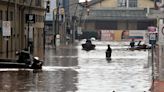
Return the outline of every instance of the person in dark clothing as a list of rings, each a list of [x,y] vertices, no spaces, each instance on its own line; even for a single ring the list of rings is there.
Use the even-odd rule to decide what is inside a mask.
[[[92,44],[91,40],[87,39],[86,42],[86,43],[91,44]]]
[[[130,43],[131,48],[134,48],[135,44],[134,39],[132,39],[132,41]]]
[[[31,63],[30,58],[31,60],[30,55],[30,53],[26,47],[25,49],[21,50],[18,55],[19,55],[18,60],[17,62],[20,63],[25,63],[29,65]]]
[[[109,44],[108,47],[106,51],[106,58],[110,60],[111,60],[112,49],[111,48]]]
[[[92,44],[91,40],[87,39],[86,42],[86,47],[89,48],[93,45]]]

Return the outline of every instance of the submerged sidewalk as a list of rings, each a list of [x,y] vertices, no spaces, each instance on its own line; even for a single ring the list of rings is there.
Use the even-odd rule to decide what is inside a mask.
[[[164,81],[155,80],[154,85],[154,91],[151,92],[164,92]]]

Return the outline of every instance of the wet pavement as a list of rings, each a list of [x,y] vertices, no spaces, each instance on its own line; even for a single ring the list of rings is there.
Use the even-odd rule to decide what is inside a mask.
[[[46,60],[43,67],[42,71],[35,71],[28,69],[0,69],[0,92],[111,92],[114,90],[117,92],[141,92],[148,91],[151,85],[151,68],[147,68],[148,60],[148,51],[131,51],[127,50],[127,43],[123,42],[102,42],[96,41],[92,43],[96,45],[96,49],[88,52],[82,50],[81,45],[82,42],[75,46],[63,46],[56,49],[52,48],[46,48]],[[105,55],[105,51],[107,48],[107,44],[111,44],[111,48],[113,49],[112,58],[110,62],[106,60]]]

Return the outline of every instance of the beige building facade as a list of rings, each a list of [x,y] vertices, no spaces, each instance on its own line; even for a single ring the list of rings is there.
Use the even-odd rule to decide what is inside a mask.
[[[150,0],[102,0],[101,2],[97,2],[93,4],[91,4],[89,8],[90,10],[89,15],[86,14],[83,18],[84,23],[83,21],[82,25],[83,31],[89,31],[89,30],[93,31],[93,30],[99,33],[100,33],[101,30],[113,30],[114,32],[117,30],[123,30],[121,31],[128,30],[147,30],[147,27],[150,26],[156,26],[156,18],[149,18],[148,15],[150,11],[154,8],[154,1]]]
[[[102,1],[101,3],[98,3],[91,7],[98,8],[99,6],[101,8],[104,7],[104,8],[112,8],[113,7],[113,8],[118,8],[118,3],[119,3],[119,1],[121,2],[121,1],[123,1],[123,0],[104,0],[104,1]],[[129,0],[129,1],[137,1],[136,3],[137,3],[137,5],[139,8],[147,8],[147,7],[153,8],[154,6],[153,0]],[[124,0],[124,1],[126,1],[126,0]],[[124,2],[127,3],[127,2]]]
[[[44,4],[44,0],[0,0],[0,58],[16,58],[15,53],[15,52],[25,48],[28,48],[34,56],[36,56],[42,59],[43,59],[44,55],[44,21],[45,11]],[[3,25],[4,21],[9,21],[11,25],[10,26],[10,35],[6,36],[4,33],[5,29]],[[27,21],[28,18],[31,18],[27,15],[29,14],[33,15],[31,21]]]

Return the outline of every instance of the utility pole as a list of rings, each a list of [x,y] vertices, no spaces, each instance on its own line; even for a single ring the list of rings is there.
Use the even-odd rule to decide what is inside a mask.
[[[151,52],[152,56],[151,54],[152,57],[151,57],[152,71],[152,84],[151,88],[152,92],[154,92],[154,84],[155,76],[154,78],[155,74],[154,76],[155,68],[154,70],[155,65],[153,64],[155,64],[154,59],[154,50],[157,39],[157,34],[155,33],[156,31],[155,27],[153,27],[153,31],[155,32],[149,32],[149,42],[151,45]],[[147,29],[150,30],[150,28]]]
[[[55,47],[60,44],[60,40],[59,29],[59,10],[60,6],[59,8],[60,4],[59,0],[56,0],[56,10],[55,23],[55,33],[54,31],[55,34],[54,39]]]
[[[56,34],[59,34],[59,0],[56,1],[57,5],[56,3],[57,8],[56,17]],[[56,38],[55,37],[55,39],[56,39]]]
[[[55,24],[56,26],[56,21],[55,17],[56,11],[57,10],[53,9],[53,21],[52,25],[53,35],[53,39],[52,46],[56,46],[55,43],[56,45],[55,41],[55,37],[56,33],[55,34],[56,29]]]
[[[72,43],[74,43],[75,39],[76,26],[77,25],[76,21],[77,23],[77,18],[76,13],[78,8],[78,4],[77,3],[73,17],[73,24],[72,37]]]
[[[44,17],[44,21],[42,22],[44,22],[43,35],[43,51],[44,49],[43,53],[45,54],[45,50],[46,38],[46,34],[45,30],[46,32],[46,26],[45,28],[46,25],[45,23],[46,19],[47,12],[48,14],[50,11],[50,1],[48,1],[50,0],[46,1],[46,9]]]
[[[154,79],[155,81],[154,75],[154,71],[155,73],[154,68],[154,51],[155,45],[153,43],[151,48],[152,56],[152,63],[151,61],[152,65],[152,89],[151,87],[152,92],[154,92]]]

